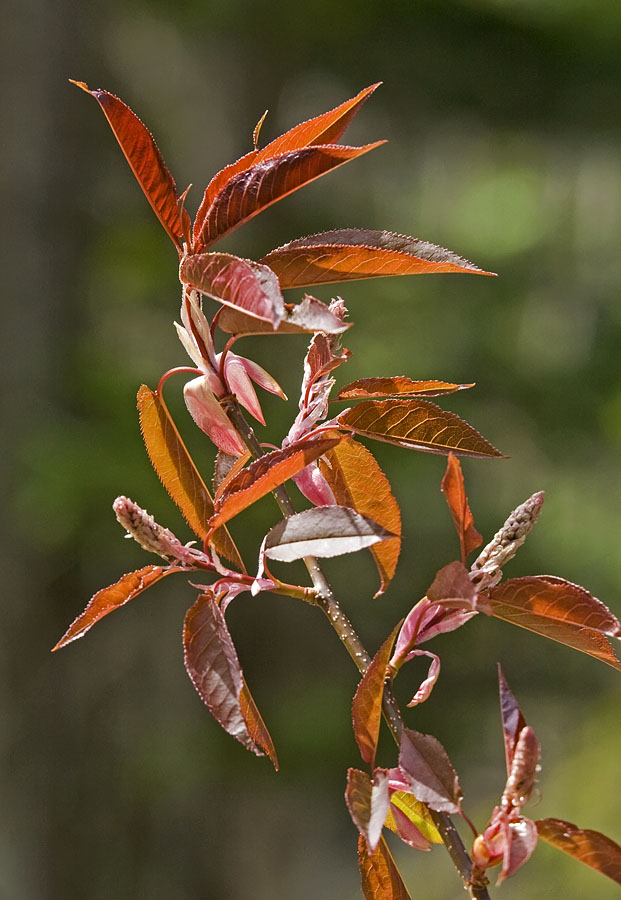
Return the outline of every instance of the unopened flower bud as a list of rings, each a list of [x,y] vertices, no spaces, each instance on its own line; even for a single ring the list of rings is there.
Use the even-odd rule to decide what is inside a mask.
[[[185,548],[172,532],[158,524],[152,516],[130,499],[124,496],[120,496],[113,502],[113,508],[117,519],[131,537],[135,540],[146,550],[168,559],[182,556]]]
[[[474,562],[471,568],[471,575],[475,581],[484,581],[486,587],[490,587],[497,583],[502,576],[501,569],[516,553],[525,540],[538,518],[544,499],[544,492],[540,491],[534,494],[514,510],[491,541],[483,550]]]
[[[540,757],[540,745],[531,726],[525,726],[521,731],[515,749],[510,772],[502,798],[502,805],[505,809],[509,807],[520,809],[528,800],[536,783]]]

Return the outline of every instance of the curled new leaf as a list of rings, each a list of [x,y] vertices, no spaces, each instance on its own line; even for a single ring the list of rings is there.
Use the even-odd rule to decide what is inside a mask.
[[[505,750],[507,773],[510,773],[517,742],[521,732],[526,726],[526,722],[514,696],[507,683],[499,663],[498,666],[499,688],[503,734]]]
[[[136,571],[127,574],[114,584],[101,590],[95,594],[89,602],[83,613],[78,616],[53,650],[58,650],[73,641],[83,636],[97,622],[106,615],[124,605],[157,582],[168,575],[184,570],[180,567],[174,566],[164,567],[156,565],[148,565]]]
[[[451,450],[458,455],[481,458],[502,457],[500,453],[473,428],[453,413],[444,410],[431,402],[419,399],[365,400],[340,416],[339,423],[361,435],[391,443],[408,448],[446,455]]]
[[[309,556],[323,557],[331,557],[357,551],[394,536],[380,525],[346,507],[332,505],[313,508],[291,516],[274,526],[267,535],[265,541],[265,555],[269,558],[285,562],[289,562]]]
[[[341,400],[364,399],[374,397],[415,396],[434,397],[448,394],[473,387],[475,384],[462,384],[450,383],[436,380],[416,381],[404,376],[392,376],[390,377],[374,377],[359,379],[345,386],[340,390],[336,399]]]
[[[350,767],[347,776],[347,786],[345,796],[346,801],[352,820],[365,840],[370,853],[374,851],[379,841],[389,808],[388,775],[385,769],[375,769],[372,780],[367,773]]]
[[[457,775],[444,748],[435,737],[405,728],[402,735],[399,757],[399,768],[411,786],[414,796],[432,809],[440,812],[459,813],[462,794]]]
[[[384,642],[367,668],[359,684],[353,699],[352,710],[352,718],[355,738],[364,761],[373,767],[380,728],[384,687],[387,671],[387,666],[395,639],[401,623],[399,623],[388,638]]]
[[[307,294],[299,304],[285,304],[285,313],[276,329],[270,322],[250,316],[233,307],[224,306],[218,319],[218,326],[222,331],[238,335],[309,333],[322,332],[326,334],[340,334],[347,330],[351,325],[333,314],[328,306]]]
[[[441,484],[441,489],[446,498],[460,542],[462,562],[465,563],[467,555],[482,543],[482,537],[474,526],[474,522],[465,490],[463,475],[459,461],[453,453],[449,453],[446,471]]]
[[[588,829],[581,829],[571,823],[559,819],[548,818],[536,821],[539,837],[572,857],[605,875],[621,885],[621,846],[606,836],[599,832]]]
[[[411,896],[406,887],[383,836],[373,852],[369,854],[365,839],[360,834],[358,844],[358,859],[363,891],[366,900],[411,900]]]
[[[278,276],[283,289],[385,276],[461,272],[491,275],[451,251],[422,240],[386,231],[357,229],[342,229],[315,234],[294,240],[270,252],[260,261],[272,268]]]

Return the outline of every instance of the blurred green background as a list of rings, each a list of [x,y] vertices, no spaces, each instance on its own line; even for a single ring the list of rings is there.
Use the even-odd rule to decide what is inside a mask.
[[[236,233],[221,247],[255,258],[292,237],[341,226],[388,228],[448,246],[502,277],[443,276],[363,282],[341,288],[356,325],[345,339],[354,356],[340,380],[392,374],[478,383],[475,390],[445,400],[511,458],[505,461],[464,461],[464,471],[478,527],[489,538],[513,507],[539,488],[548,492],[540,523],[506,575],[550,572],[577,581],[621,613],[621,357],[621,6],[613,0],[387,0],[382,3],[198,0],[178,2],[23,0],[5,12],[3,41],[5,364],[2,392],[5,472],[1,722],[0,897],[15,900],[244,900],[360,898],[353,829],[343,801],[346,767],[359,764],[348,712],[357,674],[319,612],[280,597],[238,598],[228,617],[250,685],[272,732],[282,762],[279,775],[224,734],[202,706],[183,670],[180,635],[183,615],[195,595],[182,578],[168,580],[100,624],[88,637],[53,657],[48,651],[95,590],[151,560],[121,533],[109,506],[117,494],[128,493],[186,541],[191,536],[148,464],[134,412],[137,386],[186,361],[171,324],[179,312],[175,254],[134,180],[96,103],[66,82],[70,76],[118,93],[149,125],[181,189],[193,181],[192,209],[212,173],[250,148],[253,125],[268,106],[262,141],[383,79],[347,136],[352,143],[388,137],[390,144],[288,198]],[[494,673],[497,659],[543,744],[541,798],[532,817],[555,815],[621,838],[618,811],[620,678],[611,668],[526,632],[481,617],[459,632],[436,641],[444,666],[432,701],[407,716],[412,726],[440,737],[461,774],[468,813],[483,827],[505,780]],[[444,460],[377,444],[378,455],[404,511],[405,545],[398,575],[387,596],[372,602],[377,577],[367,553],[325,567],[364,641],[372,651],[429,585],[436,569],[457,556],[457,542],[439,489]],[[508,900],[529,896],[550,900],[617,897],[619,887],[544,845],[500,894]],[[302,336],[240,345],[282,381],[290,403],[264,395],[268,440],[279,441],[294,414],[306,338]],[[420,854],[394,847],[415,899],[456,900],[464,894],[443,850]],[[231,528],[252,567],[259,539],[278,514],[269,497]],[[212,450],[192,434],[184,408],[170,400],[206,474],[211,470]],[[402,699],[408,700],[422,669],[403,672]],[[387,741],[381,761],[395,760]]]

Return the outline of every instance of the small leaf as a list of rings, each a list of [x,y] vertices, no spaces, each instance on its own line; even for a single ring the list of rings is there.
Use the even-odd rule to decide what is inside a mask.
[[[351,323],[345,322],[333,314],[327,306],[307,294],[299,304],[285,304],[285,314],[277,328],[273,327],[271,323],[250,316],[232,307],[223,307],[218,320],[218,326],[222,331],[238,335],[261,334],[271,334],[312,333],[320,331],[326,334],[340,334],[351,327]]]
[[[200,596],[186,614],[183,631],[184,659],[186,670],[200,697],[221,726],[247,748],[259,756],[264,755],[250,735],[240,698],[244,684],[243,673],[223,615],[214,597],[209,593]],[[244,710],[248,711],[247,701]]]
[[[272,268],[279,277],[282,289],[387,276],[440,273],[469,273],[491,275],[451,251],[422,240],[386,231],[358,229],[339,229],[296,239],[270,252],[260,261]]]
[[[404,376],[392,376],[390,377],[372,377],[357,380],[343,387],[339,392],[336,400],[364,399],[373,397],[414,396],[434,397],[453,393],[457,391],[471,388],[475,384],[458,384],[434,380],[422,381],[416,381]]]
[[[374,851],[380,839],[385,820],[389,810],[388,777],[386,769],[375,769],[372,781],[367,773],[350,767],[347,776],[347,786],[345,794],[346,801],[352,820],[365,840],[370,853]]]
[[[460,463],[453,453],[449,453],[446,471],[441,484],[441,489],[446,498],[460,542],[462,560],[464,564],[468,554],[482,544],[482,535],[476,530],[465,490],[464,481]]]
[[[246,683],[244,678],[239,699],[241,711],[251,739],[264,750],[270,759],[276,771],[280,768],[276,751],[271,736]]]
[[[98,101],[137,180],[161,223],[179,250],[190,231],[191,223],[187,211],[182,210],[176,191],[175,181],[166,166],[151,134],[145,126],[126,104],[109,92],[101,90],[90,90],[86,83],[70,80]]]
[[[410,821],[428,842],[439,844],[443,843],[443,839],[435,825],[427,807],[412,795],[403,791],[398,790],[391,793],[391,805],[397,807]],[[386,826],[391,827],[387,819]]]
[[[225,253],[205,253],[185,257],[180,264],[180,277],[181,281],[220,302],[242,312],[251,318],[270,323],[273,328],[277,328],[285,315],[285,307],[277,279],[268,267]]]
[[[504,744],[505,750],[507,773],[511,771],[516,745],[522,730],[526,726],[526,722],[514,696],[510,690],[503,673],[500,664],[498,664],[499,691]]]
[[[401,517],[398,504],[391,491],[390,484],[372,454],[364,446],[348,437],[321,459],[319,465],[339,505],[350,507],[381,525],[396,536],[370,548],[380,575],[380,586],[375,598],[385,591],[394,576],[401,548]]]
[[[269,558],[284,562],[289,562],[309,556],[324,558],[358,551],[380,541],[394,536],[380,525],[348,508],[340,506],[325,506],[312,508],[291,516],[274,526],[266,536],[265,545],[265,555]]]
[[[416,798],[438,812],[459,813],[462,794],[457,775],[443,747],[435,737],[405,728],[402,736],[399,757],[399,767],[409,783]]]
[[[369,855],[365,840],[360,834],[358,844],[358,858],[365,900],[411,900],[411,896],[404,883],[384,838],[381,838],[375,850]]]
[[[277,450],[263,456],[256,460],[228,481],[225,489],[218,498],[215,504],[215,513],[210,522],[212,527],[219,527],[230,519],[300,471],[340,441],[341,435],[334,437],[324,437],[312,440],[304,440],[291,444],[283,450]]]
[[[615,637],[621,636],[621,624],[605,605],[583,588],[556,576],[528,576],[523,578],[511,579],[491,589],[479,598],[478,607],[481,611],[519,626],[571,647],[594,657],[621,671],[621,663],[604,635]]]
[[[547,818],[535,822],[540,837],[562,851],[603,874],[621,885],[621,847],[611,839],[599,832],[588,829],[581,829],[571,823],[559,819]]]
[[[83,637],[92,626],[107,614],[124,605],[157,582],[168,575],[185,570],[176,566],[163,567],[156,565],[148,565],[138,570],[126,574],[118,581],[112,585],[101,590],[92,597],[84,611],[78,616],[58,643],[54,646],[53,651],[60,649],[76,639]]]
[[[538,838],[536,824],[530,819],[523,817],[519,817],[513,821],[507,823],[507,841],[506,848],[503,858],[502,868],[496,883],[497,887],[507,878],[513,875],[530,857],[535,850]]]
[[[466,607],[473,609],[477,592],[463,563],[455,561],[445,566],[438,571],[426,595],[429,601],[436,603],[452,600],[460,601]]]
[[[459,455],[479,458],[502,457],[501,453],[485,440],[478,432],[452,412],[445,411],[431,402],[419,399],[392,399],[375,401],[364,401],[339,416],[339,423],[362,435],[408,448],[446,455],[451,450]]]
[[[208,521],[213,513],[213,500],[190,456],[162,398],[143,384],[138,393],[137,402],[142,434],[151,463],[162,483],[192,529],[203,541],[209,533]],[[215,532],[212,539],[216,551],[240,569],[245,571],[242,559],[227,530],[223,528]]]
[[[352,710],[352,717],[355,738],[364,761],[372,767],[374,766],[382,712],[382,702],[388,662],[395,639],[401,624],[400,622],[380,648],[367,668],[359,684],[353,699]]]

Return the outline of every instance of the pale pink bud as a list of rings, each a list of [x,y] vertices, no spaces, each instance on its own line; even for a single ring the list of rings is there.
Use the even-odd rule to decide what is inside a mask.
[[[197,426],[206,433],[218,448],[229,455],[240,456],[245,452],[245,447],[236,430],[225,413],[210,387],[205,376],[201,376],[187,383],[184,388],[184,398],[189,412]]]

